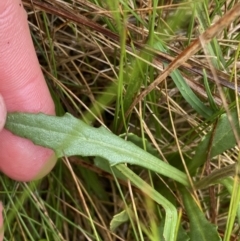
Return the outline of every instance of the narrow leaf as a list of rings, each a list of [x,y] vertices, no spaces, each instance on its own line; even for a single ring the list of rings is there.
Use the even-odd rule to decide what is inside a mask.
[[[208,240],[215,241],[220,241],[221,239],[217,231],[217,227],[209,222],[205,217],[204,215],[197,205],[192,197],[189,193],[185,188],[182,188],[181,191],[185,208],[190,221],[190,230],[189,234],[190,238],[191,241],[210,241]]]
[[[122,172],[130,181],[144,193],[147,195],[163,207],[166,213],[163,232],[163,236],[164,240],[171,241],[177,240],[176,239],[176,231],[175,233],[177,226],[177,216],[178,216],[176,207],[163,196],[147,183],[143,180],[130,169],[123,164],[117,166],[118,170]]]
[[[128,214],[126,210],[124,210],[119,213],[115,215],[114,216],[110,223],[110,229],[111,231],[115,231],[120,225],[128,221],[129,219],[129,218]]]
[[[199,114],[205,118],[208,118],[212,116],[213,114],[213,110],[206,106],[195,94],[186,82],[182,76],[179,70],[174,70],[170,75],[175,83],[184,99],[191,105],[193,109],[197,111]]]
[[[183,97],[192,107],[195,110],[202,116],[205,118],[208,118],[212,116],[213,112],[213,110],[206,106],[195,94],[186,82],[178,69],[176,69],[170,73],[170,75],[178,89]],[[155,44],[155,48],[158,49],[163,52],[166,52],[165,48],[160,44]],[[166,63],[165,66],[167,67]]]
[[[5,127],[17,135],[30,139],[36,144],[53,149],[58,157],[75,155],[88,156],[98,156],[107,159],[112,167],[113,166],[122,163],[127,163],[141,166],[171,178],[187,186],[189,185],[186,174],[157,158],[133,144],[133,143],[126,141],[115,135],[103,127],[98,128],[94,128],[88,125],[67,113],[63,117],[49,116],[42,114],[16,113],[8,114],[7,122]]]
[[[217,125],[216,129],[214,132],[214,136],[212,141],[211,152],[210,156],[211,158],[222,153],[227,150],[234,147],[236,144],[236,140],[228,118],[227,114],[223,114],[220,118]],[[202,141],[198,146],[196,150],[196,152],[192,162],[189,166],[189,170],[192,172],[194,171],[201,165],[206,161],[207,155],[207,151],[209,147],[210,138],[212,133],[210,132],[204,137]],[[237,131],[237,133],[240,133],[240,131],[238,119],[236,111],[232,111],[231,116],[232,122]]]
[[[208,97],[209,104],[212,110],[213,109],[214,111],[218,111],[219,109],[215,101],[213,96],[212,91],[210,88],[208,80],[207,74],[205,69],[203,69],[203,77],[205,89]]]

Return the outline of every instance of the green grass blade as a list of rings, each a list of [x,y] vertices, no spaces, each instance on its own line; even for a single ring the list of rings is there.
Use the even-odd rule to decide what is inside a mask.
[[[20,136],[30,139],[36,144],[53,149],[58,157],[75,155],[90,156],[99,156],[108,160],[111,166],[112,166],[122,163],[127,163],[144,167],[169,177],[187,186],[189,185],[186,174],[155,157],[130,142],[125,141],[119,137],[102,127],[98,128],[94,128],[88,125],[67,113],[63,117],[49,116],[42,114],[14,113],[8,115],[7,122],[5,127],[9,130]]]
[[[230,194],[231,195],[232,195],[234,183],[234,179],[230,177],[226,178],[225,178],[219,181],[219,183],[220,183],[227,189]],[[236,210],[237,214],[238,224],[240,224],[240,202],[236,202],[235,200],[235,204],[237,205],[237,212]],[[234,219],[234,216],[233,217]]]
[[[240,181],[238,175],[236,175],[234,181],[234,183],[232,191],[230,206],[229,208],[227,221],[226,230],[224,237],[224,241],[227,241],[231,240],[231,236],[232,232],[234,226],[235,218],[237,214],[240,198],[240,188],[239,183]]]
[[[203,69],[203,76],[204,84],[208,98],[209,104],[212,110],[213,109],[214,111],[218,111],[219,108],[218,108],[217,104],[216,104],[212,94],[212,92],[209,85],[208,80],[207,73],[206,75],[206,71],[207,70]]]
[[[212,21],[214,21],[209,18],[208,5],[208,1],[203,1],[199,2],[196,2],[196,16],[199,23],[199,30],[200,34],[204,32],[208,27],[210,27]],[[221,49],[218,42],[217,42],[215,38],[211,41],[211,42],[205,45],[205,51],[207,50],[209,56],[213,56],[209,58],[209,59],[213,65],[214,66],[217,68],[220,68],[222,64],[225,66],[225,62],[223,57],[222,54]]]

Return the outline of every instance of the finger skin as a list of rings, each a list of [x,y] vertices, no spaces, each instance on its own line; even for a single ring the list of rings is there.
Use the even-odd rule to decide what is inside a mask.
[[[0,133],[3,128],[6,120],[6,115],[7,113],[5,103],[3,98],[0,94]]]
[[[29,31],[27,20],[27,15],[20,0],[5,0],[0,2],[0,92],[4,99],[6,106],[8,112],[18,111],[25,112],[42,112],[48,114],[54,114],[54,104],[52,100],[37,59]],[[51,150],[34,145],[31,141],[15,136],[5,129],[0,134],[0,170],[13,179],[21,181],[28,181],[33,179],[40,178],[48,173],[52,169],[56,162],[56,158],[54,154]]]

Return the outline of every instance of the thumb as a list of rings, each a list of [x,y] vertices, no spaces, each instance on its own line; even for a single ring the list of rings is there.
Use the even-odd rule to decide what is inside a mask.
[[[6,113],[7,113],[5,104],[2,96],[0,94],[0,131],[2,130],[5,124],[6,118]]]

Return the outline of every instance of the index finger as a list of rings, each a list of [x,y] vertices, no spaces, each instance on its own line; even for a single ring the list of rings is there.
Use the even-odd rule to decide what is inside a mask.
[[[18,111],[23,112],[42,112],[48,114],[54,114],[54,105],[39,65],[29,31],[26,12],[23,8],[22,2],[18,0],[6,0],[0,2],[0,92],[5,100],[6,106],[8,112]],[[15,136],[5,129],[0,134],[0,169],[9,176],[15,179],[25,181],[31,180],[37,177],[41,177],[49,172],[56,162],[56,158],[51,150],[37,146],[28,140]]]

